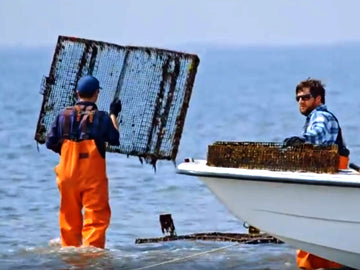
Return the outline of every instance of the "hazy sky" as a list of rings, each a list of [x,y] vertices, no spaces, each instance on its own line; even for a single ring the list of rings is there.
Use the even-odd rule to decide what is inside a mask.
[[[211,43],[221,45],[270,44],[328,43],[360,40],[360,0],[176,0],[39,0],[0,0],[0,45],[16,45],[27,46],[50,45],[56,44],[58,35],[74,36],[116,43],[123,45],[154,46],[161,46],[198,43]]]

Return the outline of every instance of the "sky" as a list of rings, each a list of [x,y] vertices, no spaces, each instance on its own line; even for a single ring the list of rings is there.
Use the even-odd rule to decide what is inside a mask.
[[[121,45],[148,46],[159,47],[192,44],[212,44],[221,46],[299,44],[315,44],[353,42],[360,42],[360,1],[356,0],[20,0],[0,0],[0,46],[44,46],[55,45],[59,35],[72,36],[114,43]]]

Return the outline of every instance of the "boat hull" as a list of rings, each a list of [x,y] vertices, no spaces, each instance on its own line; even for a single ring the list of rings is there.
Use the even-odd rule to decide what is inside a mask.
[[[356,180],[360,180],[359,176],[352,172],[348,176],[336,177],[329,175],[321,174],[321,180],[316,180],[318,175],[313,173],[282,173],[266,172],[259,170],[250,170],[208,167],[205,163],[189,162],[178,165],[178,172],[186,174],[198,176],[230,211],[238,218],[274,236],[295,247],[342,264],[360,269],[360,184]]]

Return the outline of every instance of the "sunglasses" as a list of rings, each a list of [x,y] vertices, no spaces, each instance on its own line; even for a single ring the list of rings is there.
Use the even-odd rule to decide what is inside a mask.
[[[307,101],[311,98],[314,97],[310,94],[304,94],[306,95],[302,95],[296,96],[296,100],[298,103],[301,98],[303,101]]]

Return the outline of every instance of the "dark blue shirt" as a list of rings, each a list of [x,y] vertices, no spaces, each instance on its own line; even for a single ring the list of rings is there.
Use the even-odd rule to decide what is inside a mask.
[[[82,138],[83,135],[81,129],[78,125],[75,125],[76,111],[74,110],[70,118],[68,130],[72,135],[72,139],[77,140],[90,139],[94,139],[97,147],[101,155],[105,158],[105,152],[106,142],[111,145],[118,146],[119,144],[119,132],[114,126],[110,117],[107,112],[98,110],[96,104],[91,102],[85,101],[80,101],[75,105],[84,105],[84,107],[91,106],[95,112],[93,116],[92,123],[87,126],[88,127],[87,138]],[[46,139],[46,146],[50,149],[57,153],[60,153],[62,143],[64,139],[68,139],[64,133],[64,124],[65,118],[64,109],[56,118]]]

